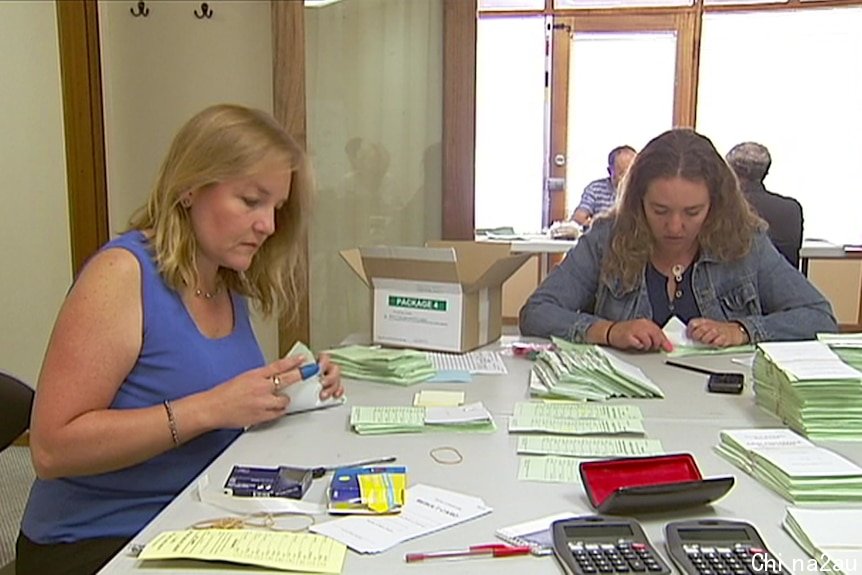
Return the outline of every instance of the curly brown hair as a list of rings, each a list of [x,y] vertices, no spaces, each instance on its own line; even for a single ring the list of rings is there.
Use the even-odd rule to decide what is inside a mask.
[[[267,113],[237,105],[221,104],[207,108],[193,117],[179,130],[163,163],[156,183],[146,204],[133,214],[128,227],[144,231],[149,235],[159,269],[167,284],[175,290],[198,282],[195,258],[196,242],[187,211],[180,203],[183,193],[234,178],[252,175],[264,162],[276,160],[292,172],[288,200],[276,211],[276,230],[262,245],[248,270],[242,273],[223,268],[218,272],[226,287],[254,300],[265,316],[277,312],[288,318],[295,317],[300,296],[304,293],[307,264],[303,242],[306,234],[314,190],[311,168],[305,150]]]
[[[699,247],[720,261],[734,261],[743,257],[750,251],[755,233],[765,228],[765,222],[755,213],[740,190],[736,176],[708,138],[690,129],[673,129],[663,133],[652,140],[637,154],[622,183],[621,197],[616,207],[605,216],[613,220],[609,250],[602,261],[602,280],[609,285],[619,280],[626,291],[631,291],[639,284],[646,265],[655,250],[655,242],[647,222],[643,203],[649,184],[658,179],[678,177],[693,182],[703,182],[709,191],[710,203],[709,211],[698,236]]]

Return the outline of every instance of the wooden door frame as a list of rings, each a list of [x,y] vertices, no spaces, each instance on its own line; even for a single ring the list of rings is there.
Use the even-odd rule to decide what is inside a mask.
[[[80,271],[87,259],[99,249],[109,238],[107,187],[98,10],[97,0],[55,0],[57,18],[64,126],[68,202],[69,206],[70,244],[73,277]]]
[[[475,198],[476,56],[477,0],[443,0],[443,65],[442,188],[442,240],[473,240],[475,231]]]
[[[273,88],[273,116],[305,149],[307,145],[305,62],[304,5],[300,2],[284,2],[280,0],[271,0]],[[297,303],[297,313],[294,318],[278,318],[278,346],[280,355],[285,355],[296,341],[310,342],[310,301],[307,288]],[[301,242],[306,264],[310,261],[308,254],[308,235]],[[305,286],[310,285],[310,269],[306,266]]]

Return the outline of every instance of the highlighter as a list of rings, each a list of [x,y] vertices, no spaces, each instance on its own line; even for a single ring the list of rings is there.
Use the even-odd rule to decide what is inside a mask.
[[[302,380],[308,379],[316,375],[320,372],[320,366],[315,363],[311,364],[304,365],[299,368],[300,375]]]

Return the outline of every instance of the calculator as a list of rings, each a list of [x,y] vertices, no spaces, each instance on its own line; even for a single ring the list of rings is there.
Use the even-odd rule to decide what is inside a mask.
[[[559,520],[553,523],[551,527],[554,554],[568,575],[632,574],[669,575],[671,571],[649,541],[640,524],[634,519],[596,515]]]
[[[776,575],[790,575],[774,555],[769,552],[754,526],[746,522],[714,519],[673,522],[666,525],[665,530],[667,550],[672,560],[683,574],[690,575],[749,575],[753,574]]]

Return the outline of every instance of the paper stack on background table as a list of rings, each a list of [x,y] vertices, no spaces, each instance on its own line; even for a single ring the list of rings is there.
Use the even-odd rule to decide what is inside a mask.
[[[407,349],[385,349],[374,346],[351,345],[346,347],[328,350],[333,362],[340,366],[343,376],[347,378],[380,382],[406,386],[422,382],[432,378],[436,372],[426,352]]]
[[[776,429],[743,429],[722,431],[716,451],[736,465],[793,503],[829,503],[862,502],[862,467],[827,449],[817,446],[789,429]]]
[[[782,526],[791,536],[818,564],[818,568],[795,569],[794,572],[821,572],[830,575],[850,575],[858,572],[862,565],[862,509],[804,509],[788,507]]]
[[[795,430],[813,439],[862,440],[862,372],[847,364],[825,343],[817,341],[771,342],[758,344],[752,368],[755,395],[758,404],[777,415]]]
[[[541,351],[530,373],[530,390],[532,395],[540,397],[553,397],[583,400],[603,400],[615,397],[664,397],[661,389],[646,376],[639,368],[620,359],[597,345],[585,344],[576,344],[555,340],[559,348],[557,351]]]

